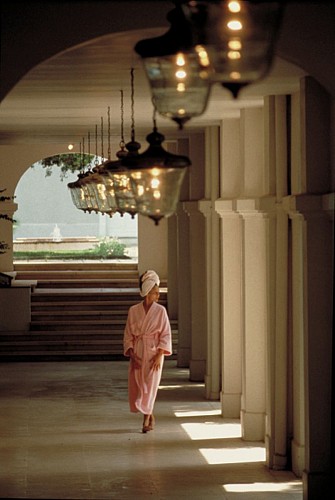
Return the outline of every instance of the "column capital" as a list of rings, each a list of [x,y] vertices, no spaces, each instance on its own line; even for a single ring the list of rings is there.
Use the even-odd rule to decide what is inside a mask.
[[[276,211],[276,198],[272,196],[268,197],[263,197],[243,199],[236,199],[236,211],[243,216],[268,215],[272,212],[275,213]]]
[[[334,193],[330,193],[328,194],[304,194],[294,195],[288,196],[283,198],[282,202],[284,210],[286,211],[291,218],[300,215],[306,216],[309,215],[321,215],[327,213],[332,220],[334,219]]]
[[[221,218],[228,215],[232,215],[232,214],[236,215],[236,200],[234,199],[219,199],[215,201],[215,210]]]
[[[215,209],[221,218],[225,216],[237,215],[246,216],[268,215],[271,213],[275,214],[277,205],[276,198],[271,196],[272,197],[247,198],[219,199],[215,201]]]
[[[212,204],[211,200],[210,200],[203,199],[198,201],[198,210],[206,217],[210,216],[212,212]]]
[[[199,215],[200,212],[199,211],[198,200],[193,200],[195,201],[186,201],[182,202],[182,205],[184,210],[187,214],[189,216]]]

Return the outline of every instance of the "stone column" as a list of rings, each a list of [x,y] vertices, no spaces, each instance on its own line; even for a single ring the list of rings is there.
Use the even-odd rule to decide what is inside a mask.
[[[178,244],[177,248],[178,258],[178,293],[177,297],[178,303],[178,343],[177,366],[188,368],[190,363],[191,353],[191,338],[192,334],[191,323],[191,283],[190,260],[190,240],[189,215],[184,211],[183,204],[179,202],[177,214],[177,226]]]
[[[304,397],[305,387],[304,362],[306,319],[304,311],[306,307],[305,284],[305,265],[304,261],[305,243],[305,223],[302,215],[297,212],[292,204],[291,197],[287,197],[284,201],[284,206],[290,217],[291,223],[291,306],[292,315],[291,319],[292,327],[292,338],[291,342],[292,348],[291,360],[292,368],[292,429],[291,450],[292,470],[298,477],[302,477],[305,461],[305,410]]]
[[[236,213],[234,200],[217,200],[214,207],[221,218],[221,262],[220,268],[221,297],[221,370],[222,382],[221,397],[222,415],[226,418],[239,418],[241,407],[242,379],[242,358],[241,353],[243,318],[243,307],[241,291],[242,266],[242,223],[240,215]]]
[[[219,164],[220,166],[219,157],[220,152],[219,147],[219,131],[218,127],[207,127],[205,134],[205,187],[204,198],[199,201],[199,210],[204,216],[205,225],[206,283],[207,348],[206,359],[206,370],[205,381],[206,395],[207,399],[217,400],[220,396],[221,383],[220,364],[220,350],[221,346],[220,333],[220,309],[221,305],[220,288],[220,275],[218,271],[220,264],[220,251],[219,218],[215,210],[215,201],[219,195]]]
[[[168,227],[168,248],[167,257],[168,267],[167,272],[168,300],[168,313],[171,320],[178,320],[178,248],[177,243],[178,239],[177,234],[178,236],[177,214],[174,214],[167,219]]]
[[[218,272],[219,266],[219,240],[217,228],[217,214],[212,209],[212,201],[201,200],[199,203],[199,208],[201,212],[205,217],[206,271],[206,291],[207,343],[207,357],[205,382],[206,392],[206,398],[216,400],[220,397],[221,380],[220,373],[220,347],[221,347],[220,334],[220,276]]]
[[[287,177],[287,110],[288,98],[284,96],[270,96],[265,99],[264,111],[265,125],[265,141],[264,145],[265,163],[268,167],[266,171],[265,182],[268,192],[276,194],[275,223],[270,241],[269,292],[268,328],[267,335],[266,404],[266,433],[265,437],[267,456],[267,464],[270,468],[279,469],[285,469],[287,465],[288,431],[288,410],[289,406],[288,377],[289,364],[288,347],[289,336],[288,327],[288,216],[283,208],[282,201],[283,197],[287,195],[288,182]]]
[[[189,201],[183,203],[185,209],[189,216],[190,242],[190,249],[189,258],[191,285],[191,347],[190,374],[190,380],[195,381],[204,381],[206,369],[207,328],[207,317],[206,298],[207,294],[206,269],[205,221],[201,212],[199,212],[197,201]]]
[[[273,263],[273,245],[275,218],[271,216],[275,211],[275,199],[270,197],[258,199],[237,200],[237,211],[243,216],[243,232],[242,255],[243,270],[242,281],[244,316],[242,347],[242,393],[241,412],[242,434],[244,439],[253,441],[264,439],[265,431],[266,391],[266,347],[268,331],[271,321],[271,311],[269,298],[271,293],[271,281],[270,276]]]
[[[300,284],[303,303],[301,309],[302,317],[300,321],[303,338],[303,349],[300,353],[300,366],[303,371],[305,412],[305,428],[297,427],[298,438],[305,430],[305,456],[303,476],[305,498],[327,498],[330,493],[331,442],[330,438],[331,434],[332,345],[333,327],[333,254],[334,246],[333,237],[334,195],[301,195],[292,197],[288,200],[290,212],[296,222],[293,230],[300,246],[293,275],[297,281],[299,270],[302,277]],[[296,461],[295,465],[299,468],[299,447],[295,445],[296,435],[295,434],[293,451]],[[294,321],[299,322],[297,310]],[[294,414],[298,424],[297,418],[300,414]]]

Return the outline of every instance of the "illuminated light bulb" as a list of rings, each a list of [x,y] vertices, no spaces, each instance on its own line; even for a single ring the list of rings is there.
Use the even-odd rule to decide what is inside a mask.
[[[184,66],[185,64],[185,59],[182,53],[178,53],[180,54],[177,54],[176,62],[177,66]]]
[[[241,53],[237,51],[229,51],[227,55],[229,59],[234,60],[240,59],[241,57]]]
[[[159,187],[160,183],[159,179],[158,178],[154,178],[153,180],[152,178],[151,184],[151,188],[153,189],[157,189]]]
[[[240,73],[236,71],[235,72],[231,72],[230,75],[231,79],[233,80],[237,80],[241,79],[241,73]]]
[[[232,50],[241,50],[242,46],[242,44],[240,40],[229,40],[228,45],[228,47]]]
[[[196,45],[195,49],[199,57],[200,63],[202,66],[206,66],[206,67],[210,65],[210,60],[209,62],[208,54],[204,47],[200,45]]]
[[[178,110],[178,114],[180,115],[184,115],[186,113],[185,109],[182,108]]]
[[[69,144],[68,146],[68,150],[71,151],[74,149],[74,145],[73,144]]]
[[[143,196],[144,192],[144,187],[141,185],[140,184],[137,188],[137,192],[138,196]]]
[[[152,175],[156,177],[159,176],[160,172],[161,171],[157,168],[152,168],[151,173]]]
[[[155,190],[153,194],[153,197],[157,200],[159,200],[161,198],[161,194],[160,191],[156,190]]]
[[[184,79],[187,75],[186,71],[184,70],[178,70],[175,74],[175,76],[179,79]]]
[[[186,86],[185,88],[185,84],[180,82],[180,83],[177,84],[177,91],[181,92],[185,92]]]
[[[204,70],[200,72],[199,75],[202,80],[207,80],[209,77],[209,73],[206,71]]]
[[[242,29],[242,23],[238,20],[232,20],[228,22],[227,25],[228,28],[233,31],[238,31]]]
[[[229,11],[235,13],[240,12],[241,8],[241,6],[239,2],[237,1],[231,1],[230,3],[229,1],[228,7]]]

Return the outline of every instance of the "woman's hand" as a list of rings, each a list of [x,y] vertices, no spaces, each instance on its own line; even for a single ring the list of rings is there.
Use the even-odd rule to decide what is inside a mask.
[[[157,371],[160,369],[161,365],[161,360],[163,355],[163,351],[159,349],[159,350],[156,355],[152,358],[151,363],[151,369],[155,371]]]

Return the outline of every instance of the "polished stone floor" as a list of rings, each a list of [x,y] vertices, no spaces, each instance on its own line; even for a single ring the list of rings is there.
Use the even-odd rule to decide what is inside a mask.
[[[188,382],[188,370],[176,368],[176,361],[170,360],[165,363],[162,381],[156,404],[156,429],[146,434],[141,433],[142,415],[129,413],[127,399],[127,361],[84,362],[0,363],[0,498],[61,499],[97,499],[176,500],[189,498],[193,500],[302,500],[302,483],[292,473],[267,470],[264,464],[265,452],[263,444],[241,441],[239,420],[225,420],[220,416],[219,403],[204,399],[204,385]]]

